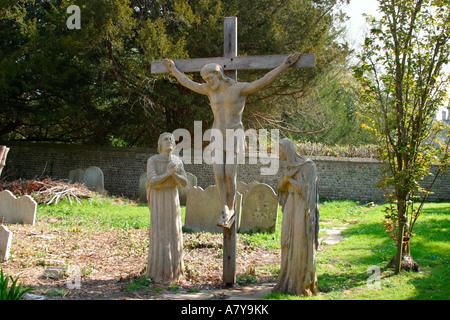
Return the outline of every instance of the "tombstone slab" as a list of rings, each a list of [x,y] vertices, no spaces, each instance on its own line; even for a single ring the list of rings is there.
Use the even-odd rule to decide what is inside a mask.
[[[187,180],[188,181],[186,186],[183,188],[180,186],[177,187],[179,195],[180,205],[186,205],[187,195],[187,190],[195,186],[197,186],[197,177],[194,175],[188,172],[186,172]]]
[[[69,182],[73,184],[76,183],[83,183],[83,175],[84,177],[85,170],[84,170],[80,168],[72,170],[69,173]]]
[[[0,225],[0,262],[8,261],[9,257],[13,233],[7,229],[4,225]]]
[[[193,187],[187,190],[185,221],[185,228],[198,232],[222,233],[223,228],[217,226],[217,217],[220,213],[222,209],[217,191],[217,187],[213,185],[204,190],[200,187]],[[239,226],[242,196],[237,192],[236,201],[236,222]]]
[[[90,191],[104,192],[104,175],[102,171],[99,167],[93,166],[91,166],[85,170],[83,177],[83,183]]]
[[[139,178],[139,201],[142,202],[147,202],[147,192],[146,188],[147,182],[147,173],[145,172],[141,174]]]
[[[261,183],[253,186],[247,190],[243,196],[241,218],[239,232],[259,231],[266,232],[275,232],[278,213],[278,202],[277,195],[269,185]]]
[[[37,204],[35,200],[30,197],[29,195],[25,195],[17,199],[9,190],[5,190],[0,192],[0,221],[3,219],[5,223],[14,224],[19,223],[35,225],[35,221],[37,208]]]
[[[237,184],[237,191],[241,193],[243,195],[247,191],[254,186],[261,183],[257,182],[259,181],[254,181],[248,184],[241,181],[238,181]]]

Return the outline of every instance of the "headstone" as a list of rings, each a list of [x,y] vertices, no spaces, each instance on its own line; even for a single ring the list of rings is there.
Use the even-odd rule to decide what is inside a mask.
[[[259,183],[258,181],[254,181],[248,184],[241,181],[238,181],[237,186],[237,191],[241,193],[242,195],[251,188]]]
[[[142,202],[147,202],[147,192],[146,188],[147,182],[147,173],[145,172],[141,174],[139,180],[139,201]]]
[[[83,183],[90,191],[104,192],[104,176],[102,171],[99,167],[93,166],[91,166],[85,170],[83,177]]]
[[[187,190],[195,186],[197,186],[197,177],[194,175],[188,172],[186,172],[187,180],[188,181],[186,186],[183,188],[180,186],[177,187],[179,195],[180,205],[186,205]]]
[[[12,239],[12,232],[7,229],[4,225],[0,225],[0,262],[3,262],[8,260],[9,258],[10,250]]]
[[[239,232],[259,231],[266,232],[275,232],[277,222],[278,210],[278,202],[277,195],[269,185],[260,183],[255,185],[248,190],[246,192],[243,196],[241,218]]]
[[[80,168],[69,171],[69,183],[81,183],[85,185],[89,190],[94,191],[101,192],[101,193],[105,192],[104,185],[104,174],[100,168],[95,166],[92,166],[84,170]]]
[[[17,199],[9,190],[5,190],[0,192],[0,221],[11,224],[19,223],[28,224],[34,225],[36,216],[37,204],[29,195],[25,195]]]
[[[185,228],[198,232],[222,233],[223,228],[217,226],[217,215],[222,209],[216,186],[212,185],[204,190],[200,187],[193,187],[187,190],[185,220]],[[236,201],[236,208],[235,212],[237,226],[239,223],[242,199],[242,195],[237,192]]]
[[[71,170],[69,173],[69,179],[70,183],[74,184],[75,183],[83,183],[83,178],[85,171],[85,170],[79,168],[77,169]]]

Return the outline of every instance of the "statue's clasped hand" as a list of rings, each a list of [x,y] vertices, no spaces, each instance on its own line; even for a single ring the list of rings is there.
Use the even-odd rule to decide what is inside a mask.
[[[168,175],[172,175],[176,172],[177,168],[177,165],[175,163],[171,162],[170,164],[169,162],[168,168],[167,166],[166,172]]]

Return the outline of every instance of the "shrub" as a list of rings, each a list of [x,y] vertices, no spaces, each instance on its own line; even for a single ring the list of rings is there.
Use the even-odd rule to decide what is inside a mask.
[[[2,268],[0,268],[0,300],[18,300],[27,292],[31,291],[33,288],[28,286],[27,288],[23,289],[22,290],[21,285],[22,284],[18,283],[18,278],[14,279],[9,275],[5,275]],[[11,284],[9,288],[8,290],[8,284],[11,279]]]

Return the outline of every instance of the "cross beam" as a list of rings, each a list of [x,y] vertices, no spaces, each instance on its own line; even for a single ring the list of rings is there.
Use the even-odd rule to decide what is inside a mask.
[[[225,71],[232,70],[242,70],[265,69],[273,69],[281,65],[288,55],[286,54],[280,54],[276,55],[254,56],[219,57],[175,60],[173,60],[178,70],[182,72],[199,72],[203,66],[209,63],[215,63],[221,65]],[[315,54],[302,54],[296,64],[291,67],[301,68],[308,67],[315,67]],[[151,73],[155,74],[168,73],[169,72],[161,60],[156,62],[152,62],[151,67]]]

